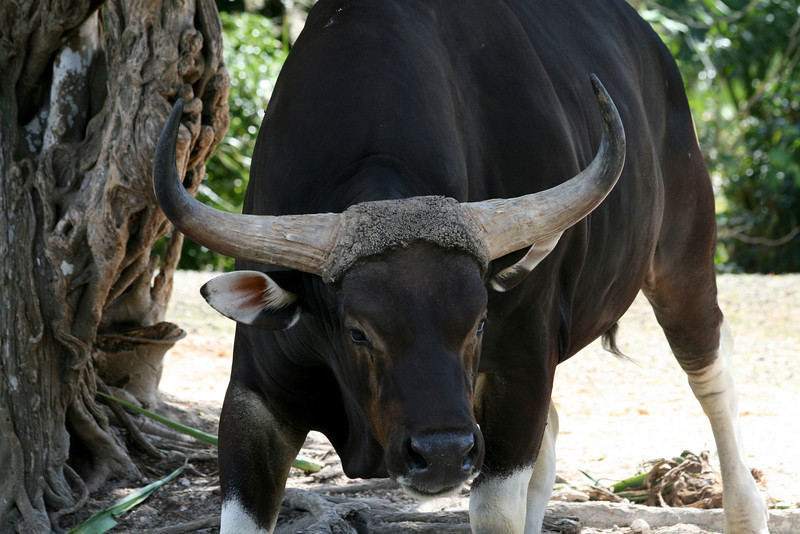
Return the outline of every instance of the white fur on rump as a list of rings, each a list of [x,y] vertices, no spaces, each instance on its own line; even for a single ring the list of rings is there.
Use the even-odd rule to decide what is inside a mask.
[[[203,296],[210,305],[223,315],[238,322],[246,324],[252,324],[263,310],[277,311],[290,305],[298,298],[293,294],[283,289],[266,274],[256,271],[236,271],[218,276],[206,283],[201,290]]]
[[[768,517],[764,501],[759,493],[747,463],[738,421],[738,404],[731,367],[731,357],[733,346],[733,334],[725,319],[721,327],[721,340],[717,358],[711,365],[699,371],[687,373],[690,386],[710,421],[718,452],[723,480],[723,501],[726,534],[768,534],[767,521]]]

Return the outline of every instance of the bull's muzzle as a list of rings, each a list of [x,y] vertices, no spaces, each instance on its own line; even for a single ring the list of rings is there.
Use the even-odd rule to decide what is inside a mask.
[[[416,497],[437,497],[458,491],[464,483],[476,475],[483,459],[483,439],[476,427],[475,430],[466,432],[451,431],[420,434],[397,440],[394,447],[396,455],[393,462],[395,469],[390,469],[394,478],[400,483],[404,490]]]

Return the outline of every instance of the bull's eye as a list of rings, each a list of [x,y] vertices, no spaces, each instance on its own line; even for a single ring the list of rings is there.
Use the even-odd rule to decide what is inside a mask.
[[[485,324],[486,324],[486,320],[485,318],[481,320],[476,331],[477,334],[481,334],[484,330]]]
[[[361,330],[357,328],[352,327],[348,329],[349,336],[352,342],[359,345],[363,345],[368,344],[369,341],[365,333]]]

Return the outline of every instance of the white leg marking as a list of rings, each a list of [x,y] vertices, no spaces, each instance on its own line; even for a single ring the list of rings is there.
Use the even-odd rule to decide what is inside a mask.
[[[532,467],[520,469],[508,477],[489,479],[485,481],[471,492],[469,508],[471,530],[477,534],[539,534],[554,484],[556,467],[555,444],[558,431],[558,415],[554,404],[551,399],[548,420],[536,464]]]
[[[525,534],[539,534],[542,529],[542,525],[548,502],[551,497],[556,475],[556,440],[559,429],[559,421],[555,405],[551,399],[547,423],[539,453],[528,488],[527,501],[527,511],[525,527]]]
[[[768,534],[766,507],[748,468],[737,417],[738,411],[738,404],[731,367],[731,357],[733,342],[731,330],[726,320],[722,323],[720,348],[717,359],[706,368],[696,372],[687,373],[689,383],[695,395],[709,419],[717,446],[723,480],[723,501],[726,534]]]
[[[523,534],[525,526],[526,506],[526,494],[534,467],[520,469],[508,477],[488,479],[472,490],[469,505],[470,527],[475,534]]]
[[[241,504],[236,498],[225,501],[222,505],[220,534],[270,534],[274,529],[274,524],[267,530],[258,526],[254,518]]]

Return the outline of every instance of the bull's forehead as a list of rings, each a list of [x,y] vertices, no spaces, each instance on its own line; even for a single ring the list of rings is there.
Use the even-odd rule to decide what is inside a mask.
[[[329,262],[322,273],[325,280],[336,281],[360,259],[381,254],[390,249],[399,247],[404,248],[417,241],[432,243],[444,249],[455,249],[472,255],[485,272],[488,262],[488,252],[477,225],[460,207],[456,200],[440,196],[427,196],[398,200],[367,202],[353,206],[344,212],[343,224]]]
[[[374,256],[358,264],[344,275],[339,305],[341,311],[385,332],[397,329],[404,329],[419,322],[422,329],[438,329],[444,327],[459,337],[471,331],[484,312],[488,298],[480,267],[471,255],[423,243],[416,243],[407,248],[390,250],[379,256]]]

